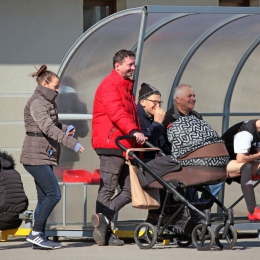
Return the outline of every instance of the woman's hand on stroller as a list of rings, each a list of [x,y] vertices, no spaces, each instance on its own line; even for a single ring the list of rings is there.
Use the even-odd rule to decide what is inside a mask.
[[[136,132],[132,135],[135,136],[136,140],[137,143],[140,144],[144,144],[145,142],[148,138],[149,137],[145,137],[144,134],[143,134],[139,132]]]

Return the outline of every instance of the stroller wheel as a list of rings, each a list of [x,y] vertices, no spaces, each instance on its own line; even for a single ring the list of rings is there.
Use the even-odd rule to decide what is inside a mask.
[[[181,239],[177,238],[175,240],[178,246],[181,247],[187,247],[192,244],[192,239],[190,235],[189,235],[184,238],[180,240]]]
[[[229,228],[226,237],[222,237],[225,226],[225,224],[221,224],[216,228],[215,233],[216,236],[215,241],[216,243],[219,248],[227,250],[233,248],[237,240],[237,233],[234,227],[235,226],[229,226]]]
[[[192,241],[195,247],[199,250],[203,250],[205,251],[210,249],[214,243],[215,239],[215,234],[211,227],[209,226],[206,227],[206,231],[204,236],[202,238],[201,235],[203,231],[203,226],[204,225],[200,224],[193,229],[192,234]]]
[[[153,247],[157,240],[157,232],[156,227],[149,223],[141,223],[136,227],[134,235],[134,239],[136,243],[140,249],[149,249]]]

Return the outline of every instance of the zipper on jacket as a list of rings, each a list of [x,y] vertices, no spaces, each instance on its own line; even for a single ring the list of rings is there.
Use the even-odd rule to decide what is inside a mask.
[[[115,127],[112,127],[112,128],[109,133],[107,139],[107,143],[111,142],[110,141],[110,137],[112,133],[116,131]]]

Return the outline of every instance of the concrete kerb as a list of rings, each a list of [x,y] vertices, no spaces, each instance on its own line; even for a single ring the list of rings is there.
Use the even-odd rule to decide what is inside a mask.
[[[182,260],[186,259],[199,260],[209,258],[212,260],[218,260],[221,258],[232,260],[243,259],[254,259],[259,252],[260,240],[255,238],[239,238],[236,244],[232,250],[220,250],[215,244],[209,251],[198,251],[194,246],[190,246],[187,248],[182,248],[172,243],[164,247],[161,243],[157,243],[151,250],[140,250],[133,240],[127,241],[124,246],[116,247],[104,246],[102,247],[95,244],[92,239],[65,238],[61,238],[61,242],[64,248],[56,250],[33,250],[31,244],[20,237],[7,240],[7,242],[0,243],[0,251],[1,259],[6,259],[10,260],[14,259],[25,260],[37,258],[41,260],[60,259],[64,260],[71,259],[75,260],[79,259],[112,260],[122,259],[126,260],[139,259],[163,259],[170,260],[175,259]]]

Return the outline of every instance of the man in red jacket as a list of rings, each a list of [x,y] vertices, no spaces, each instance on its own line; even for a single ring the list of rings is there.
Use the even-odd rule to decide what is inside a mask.
[[[93,109],[92,132],[92,145],[100,159],[100,169],[101,181],[96,204],[96,214],[92,215],[91,221],[94,228],[93,237],[96,243],[101,246],[106,245],[123,245],[124,241],[117,238],[111,230],[110,223],[113,217],[122,207],[131,202],[131,197],[129,173],[128,167],[125,163],[125,159],[123,155],[123,151],[116,145],[115,140],[118,136],[127,135],[132,135],[136,137],[136,141],[130,140],[124,140],[120,142],[127,148],[135,147],[135,143],[143,144],[147,138],[140,132],[139,122],[137,115],[137,108],[135,102],[135,98],[132,91],[134,81],[130,79],[135,69],[135,54],[131,51],[119,50],[113,58],[113,70],[100,84],[95,94]],[[118,184],[122,192],[113,197]]]

